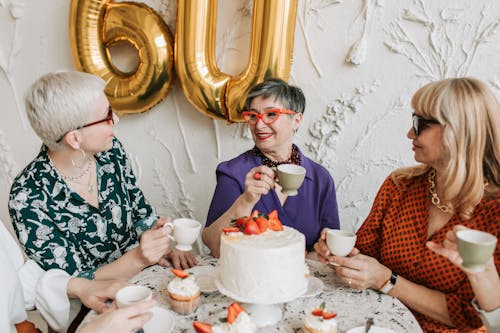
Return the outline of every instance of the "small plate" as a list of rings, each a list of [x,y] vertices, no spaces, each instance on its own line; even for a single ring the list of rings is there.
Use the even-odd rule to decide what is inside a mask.
[[[147,322],[144,326],[144,332],[151,333],[169,333],[173,331],[175,324],[175,319],[171,312],[165,309],[156,306],[151,309],[153,316],[150,321]]]
[[[200,291],[204,293],[210,293],[214,292],[218,290],[215,284],[215,280],[217,271],[215,267],[207,265],[208,266],[195,266],[191,268],[186,270],[188,272],[193,273],[195,278],[196,282],[200,288]]]
[[[324,286],[323,282],[319,279],[315,277],[309,277],[308,280],[308,287],[306,291],[301,297],[305,298],[306,297],[311,297],[315,296],[319,294],[323,291]]]
[[[396,331],[386,328],[375,326],[371,326],[369,333],[397,333]],[[364,333],[365,331],[365,327],[363,326],[358,326],[360,327],[353,328],[348,330],[346,333]]]

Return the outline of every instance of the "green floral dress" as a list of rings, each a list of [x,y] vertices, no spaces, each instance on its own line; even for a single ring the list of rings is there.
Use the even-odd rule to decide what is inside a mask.
[[[110,150],[95,155],[97,174],[97,186],[99,190],[99,209],[91,205],[69,187],[52,165],[48,157],[46,146],[42,146],[39,154],[16,178],[11,188],[9,203],[9,211],[18,239],[29,257],[35,261],[44,269],[59,268],[72,275],[92,279],[96,270],[101,266],[120,258],[124,253],[137,246],[140,235],[154,224],[158,217],[136,184],[136,180],[122,145],[118,140],[114,139],[113,146]]]

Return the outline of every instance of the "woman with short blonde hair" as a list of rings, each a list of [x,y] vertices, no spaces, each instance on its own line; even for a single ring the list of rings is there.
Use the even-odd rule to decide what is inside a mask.
[[[43,143],[38,155],[21,171],[12,184],[9,201],[9,211],[17,236],[27,255],[45,270],[59,268],[71,275],[97,280],[120,279],[128,280],[144,268],[153,264],[169,265],[169,259],[176,268],[188,268],[196,264],[192,253],[169,249],[169,238],[170,228],[163,228],[169,218],[160,219],[136,183],[136,179],[122,144],[115,136],[114,127],[119,119],[112,109],[104,91],[105,84],[103,80],[91,74],[74,71],[49,73],[36,80],[25,97],[28,118],[33,128]]]

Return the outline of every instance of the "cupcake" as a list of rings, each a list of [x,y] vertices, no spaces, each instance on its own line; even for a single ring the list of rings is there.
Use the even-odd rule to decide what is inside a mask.
[[[335,318],[337,314],[333,312],[329,312],[325,310],[325,303],[322,303],[319,308],[312,310],[306,317],[304,323],[304,328],[305,332],[312,333],[337,333],[337,322]]]
[[[169,297],[169,301],[172,310],[180,314],[186,315],[194,311],[198,304],[200,296],[200,287],[197,285],[193,276],[182,270],[171,269],[171,270],[175,277],[169,283],[167,287]]]
[[[220,320],[218,324],[212,325],[207,323],[197,322],[193,322],[193,326],[198,333],[255,333],[257,329],[256,325],[253,322],[250,317],[245,311],[238,303],[234,302],[228,308],[227,317]]]

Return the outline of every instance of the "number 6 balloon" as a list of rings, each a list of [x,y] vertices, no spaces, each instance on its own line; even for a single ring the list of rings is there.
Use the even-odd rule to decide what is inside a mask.
[[[94,74],[104,79],[106,83],[105,92],[114,108],[119,114],[144,112],[150,109],[166,97],[174,79],[173,64],[173,43],[170,30],[159,15],[146,5],[142,4],[126,2],[122,3],[114,3],[109,0],[72,0],[70,7],[70,35],[73,58],[77,69]],[[110,60],[109,47],[118,42],[128,42],[137,50],[139,58],[139,65],[133,73],[124,73],[114,66]]]

